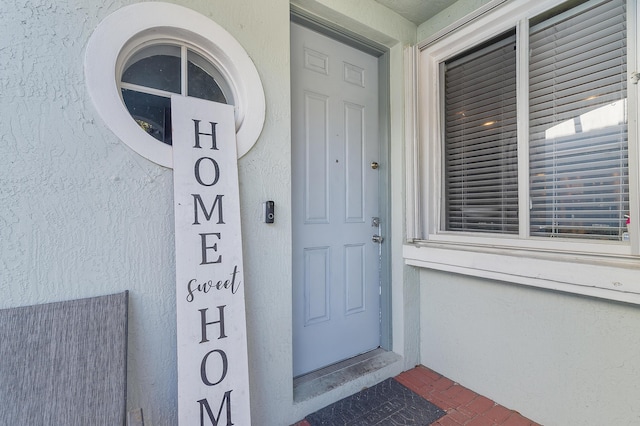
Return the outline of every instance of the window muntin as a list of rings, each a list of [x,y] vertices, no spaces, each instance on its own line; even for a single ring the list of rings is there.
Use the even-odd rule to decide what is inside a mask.
[[[626,102],[626,37],[624,0],[586,2],[533,20],[529,36],[524,33],[532,55],[517,52],[519,61],[531,63],[531,71],[523,66],[518,85],[526,89],[518,91],[499,84],[499,90],[485,84],[492,76],[481,68],[475,71],[483,77],[477,87],[479,93],[468,102],[481,106],[482,96],[495,97],[490,104],[495,107],[493,119],[478,112],[475,128],[461,128],[466,149],[454,151],[456,140],[451,135],[456,121],[450,117],[461,112],[452,101],[454,97],[443,88],[442,125],[443,191],[441,219],[435,230],[512,234],[518,234],[520,238],[555,237],[618,241],[623,240],[629,205]],[[520,151],[517,178],[512,175],[516,157],[506,141],[516,133],[507,123],[504,93],[518,93],[518,102],[528,104],[525,108],[519,106],[519,128],[530,128],[530,139],[521,131],[517,144]],[[467,157],[474,138],[493,126],[493,144],[484,145],[484,154]],[[450,76],[445,75],[464,54],[439,62],[447,70],[441,84],[447,86]],[[486,174],[469,175],[469,168],[479,161]],[[541,33],[552,32],[550,44],[538,46]],[[457,174],[466,176],[463,190],[455,187]],[[474,77],[472,72],[456,81],[458,87]],[[502,39],[495,38],[480,44],[485,49]],[[567,134],[578,121],[582,126],[577,133]],[[518,203],[521,214],[528,207],[525,217],[518,217],[514,203]],[[540,77],[538,68],[546,68],[550,74]],[[529,31],[528,25],[519,25],[519,31]],[[614,66],[602,58],[613,56]],[[477,48],[471,48],[469,56],[477,55]],[[540,84],[547,86],[541,98]],[[452,168],[452,159],[462,163]],[[562,63],[570,63],[563,74]],[[581,28],[585,30],[577,36],[573,33]],[[599,29],[609,31],[608,39]],[[588,33],[590,43],[584,43]]]
[[[170,98],[172,94],[181,94],[227,104],[227,98],[214,76],[219,75],[212,64],[201,55],[183,45],[156,44],[143,47],[131,55],[125,64],[120,84],[123,101],[132,117],[145,132],[162,142],[171,145],[171,105]]]

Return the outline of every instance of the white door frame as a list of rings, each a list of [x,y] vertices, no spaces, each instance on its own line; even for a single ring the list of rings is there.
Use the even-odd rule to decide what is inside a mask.
[[[379,211],[381,226],[380,233],[385,238],[381,246],[381,265],[380,276],[381,294],[380,303],[381,317],[380,344],[383,349],[391,351],[392,345],[391,280],[391,242],[390,171],[390,101],[389,97],[390,89],[390,70],[389,49],[381,45],[310,14],[292,4],[291,9],[291,21],[321,33],[340,42],[372,55],[378,59],[379,86],[379,150]]]

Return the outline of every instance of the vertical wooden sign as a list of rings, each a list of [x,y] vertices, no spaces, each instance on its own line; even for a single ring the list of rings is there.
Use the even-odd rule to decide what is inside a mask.
[[[234,113],[232,106],[181,96],[173,96],[171,102],[172,111],[177,301],[178,423],[185,426],[224,425],[247,426],[251,425],[250,410],[242,245]]]

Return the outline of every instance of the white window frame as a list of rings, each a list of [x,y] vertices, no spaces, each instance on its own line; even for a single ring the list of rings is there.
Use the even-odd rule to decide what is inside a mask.
[[[479,43],[488,40],[516,27],[519,47],[518,58],[518,76],[527,75],[528,35],[520,29],[528,25],[528,19],[564,2],[556,0],[544,0],[539,2],[494,0],[467,17],[406,52],[407,79],[416,97],[408,96],[407,153],[407,239],[404,249],[405,262],[411,265],[616,300],[640,304],[640,233],[639,229],[640,205],[638,103],[639,87],[635,82],[640,65],[636,54],[638,13],[636,0],[628,0],[628,96],[629,110],[628,125],[629,141],[630,243],[599,241],[538,238],[528,237],[522,225],[520,235],[479,234],[468,232],[450,232],[441,230],[443,181],[440,109],[442,105],[439,64]],[[519,145],[519,169],[528,170],[528,150]],[[519,220],[529,222],[528,203],[520,203]],[[528,129],[519,120],[518,139],[526,141]],[[518,83],[517,91],[520,98],[527,99],[527,88]],[[528,194],[528,183],[519,179],[520,193]],[[527,117],[526,107],[521,111],[523,103],[519,103],[519,117]]]
[[[263,87],[257,70],[247,53],[233,36],[212,20],[193,10],[173,4],[160,2],[144,2],[130,5],[117,10],[105,18],[94,31],[88,43],[85,54],[85,77],[88,90],[96,109],[107,125],[116,136],[140,155],[164,167],[172,168],[173,158],[172,147],[157,140],[140,128],[132,118],[122,100],[120,90],[120,80],[124,64],[133,52],[150,43],[170,43],[191,48],[210,60],[224,81],[231,92],[235,109],[237,150],[239,158],[248,152],[258,139],[265,121],[265,99]]]

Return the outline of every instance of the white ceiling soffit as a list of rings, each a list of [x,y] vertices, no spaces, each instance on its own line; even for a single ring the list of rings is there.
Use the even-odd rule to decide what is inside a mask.
[[[458,0],[375,0],[379,3],[394,11],[408,20],[418,25],[421,24],[456,2]]]

